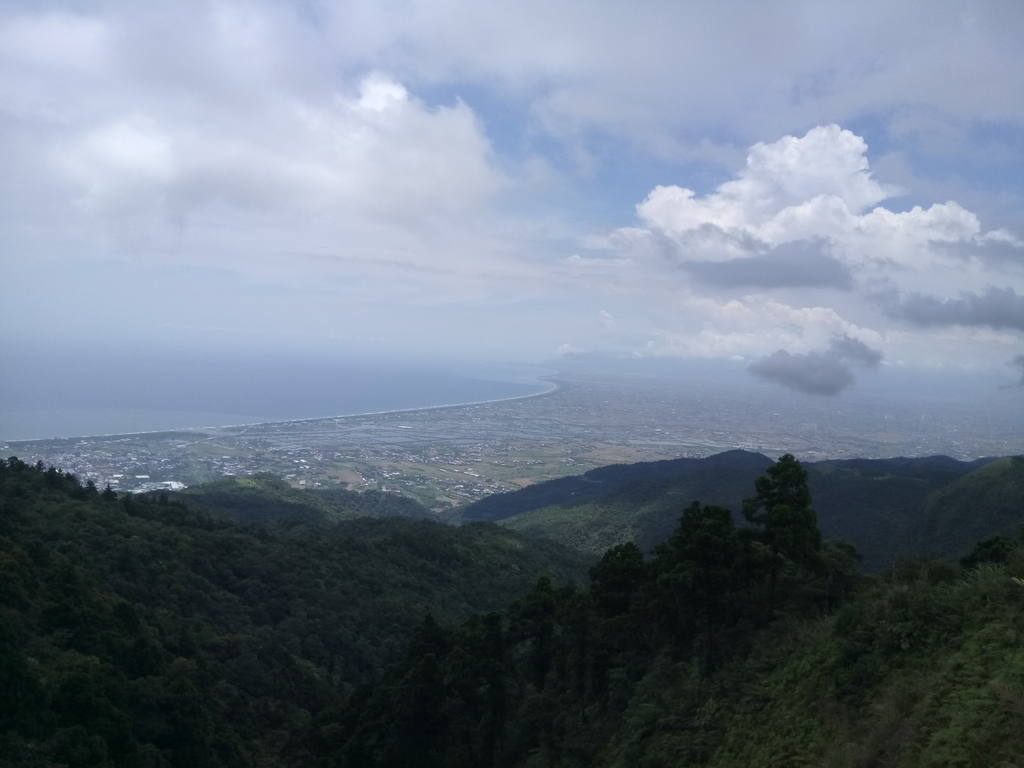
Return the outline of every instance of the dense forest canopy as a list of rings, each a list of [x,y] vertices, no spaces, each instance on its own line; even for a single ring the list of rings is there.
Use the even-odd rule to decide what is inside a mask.
[[[447,630],[425,621],[405,661],[389,670],[379,684],[365,687],[343,705],[314,718],[285,751],[292,764],[322,766],[739,766],[1014,765],[1024,745],[1024,657],[1019,653],[1024,627],[1024,543],[1001,535],[981,542],[960,566],[937,561],[908,561],[879,577],[861,577],[852,545],[821,540],[804,470],[792,456],[784,456],[761,477],[742,507],[750,526],[738,528],[728,508],[694,502],[685,508],[675,531],[648,559],[632,541],[612,547],[591,570],[589,588],[557,587],[544,578],[502,616],[490,615]]]
[[[230,476],[185,489],[178,494],[191,508],[211,515],[243,522],[269,522],[289,525],[299,523],[325,525],[361,516],[378,518],[389,517],[403,517],[419,519],[437,519],[432,512],[414,499],[401,495],[373,490],[358,492],[339,487],[303,490],[293,488],[287,481],[270,473],[262,472],[246,477]]]
[[[875,576],[862,576],[855,547],[822,538],[807,469],[788,454],[765,468],[741,503],[742,518],[723,505],[689,500],[668,537],[648,553],[627,540],[594,559],[484,522],[453,528],[422,520],[315,515],[347,508],[344,496],[298,499],[270,480],[197,489],[195,502],[245,520],[238,497],[253,496],[254,515],[267,520],[278,502],[284,525],[241,523],[199,511],[166,496],[136,497],[101,490],[58,471],[13,460],[0,463],[0,766],[191,766],[454,767],[531,766],[1016,765],[1024,743],[1024,541],[1006,533],[983,538],[960,563],[910,559]],[[1021,459],[990,463],[988,487],[971,474],[979,518],[1005,520]],[[923,522],[942,538],[954,519],[949,506],[931,506]],[[951,500],[962,505],[963,487],[948,487]]]
[[[862,554],[864,571],[878,572],[909,556],[938,556],[953,561],[965,555],[979,539],[999,534],[1013,536],[1024,502],[1024,457],[1011,457],[963,462],[943,456],[915,458],[831,460],[803,464],[822,534],[827,538],[848,540]],[[480,519],[500,515],[501,524],[531,536],[552,539],[598,555],[616,544],[631,540],[647,553],[670,535],[677,525],[680,510],[696,499],[730,508],[738,524],[743,524],[742,501],[756,481],[773,463],[766,456],[743,451],[730,451],[703,459],[683,459],[607,467],[477,502],[461,512],[463,519]]]
[[[332,525],[300,525],[286,508],[287,527],[237,523],[209,516],[165,495],[146,497],[103,491],[63,473],[11,459],[0,463],[0,660],[0,757],[11,765],[255,765],[269,761],[296,726],[403,657],[414,628],[428,614],[453,625],[476,613],[500,610],[545,574],[562,581],[584,578],[592,558],[547,542],[531,541],[488,523],[455,528],[404,518],[342,520]]]

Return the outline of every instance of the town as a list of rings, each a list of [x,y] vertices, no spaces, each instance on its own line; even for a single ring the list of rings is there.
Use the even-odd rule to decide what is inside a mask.
[[[176,489],[225,476],[272,472],[300,489],[340,484],[354,490],[372,489],[409,495],[439,513],[496,493],[614,463],[703,456],[738,448],[776,456],[787,451],[804,459],[905,456],[944,454],[963,459],[1024,452],[1024,418],[982,406],[951,408],[948,404],[907,397],[906,402],[853,397],[809,400],[766,389],[757,399],[738,389],[686,386],[663,379],[626,379],[605,375],[563,374],[556,379],[557,389],[540,396],[478,404],[346,417],[169,432],[3,443],[4,454],[64,469],[103,488],[134,492]]]

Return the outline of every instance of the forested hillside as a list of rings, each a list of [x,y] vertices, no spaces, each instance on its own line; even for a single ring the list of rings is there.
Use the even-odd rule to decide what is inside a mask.
[[[480,520],[498,521],[536,509],[557,505],[572,505],[609,494],[634,481],[647,481],[657,478],[677,480],[691,475],[706,476],[710,471],[734,474],[743,472],[741,486],[748,487],[753,478],[773,463],[766,456],[735,449],[703,459],[683,458],[659,461],[609,465],[590,470],[581,475],[564,477],[535,484],[514,492],[494,495],[473,503],[459,510],[457,519],[461,521]]]
[[[940,557],[950,558],[962,555],[966,549],[963,543],[998,535],[1013,535],[1024,510],[1024,456],[999,459],[964,477],[928,497],[922,517],[907,534],[908,545],[918,545],[924,553]]]
[[[437,519],[434,514],[414,499],[396,494],[375,491],[357,492],[339,488],[331,488],[303,490],[292,488],[286,480],[269,473],[260,473],[247,477],[227,477],[185,489],[178,494],[193,508],[217,517],[222,517],[242,522],[271,522],[285,524],[303,523],[324,525],[360,516],[373,517],[406,517],[420,519]]]
[[[735,510],[695,500],[676,512],[675,526],[648,558],[635,543],[620,543],[596,559],[486,523],[452,527],[400,517],[333,519],[314,513],[338,502],[278,486],[268,479],[212,487],[209,510],[281,516],[284,525],[241,523],[196,511],[176,496],[134,497],[83,486],[72,476],[13,460],[0,463],[0,767],[77,768],[266,766],[328,768],[544,768],[700,766],[1021,766],[1024,739],[1024,542],[1004,534],[981,541],[961,564],[913,559],[874,576],[860,576],[857,550],[842,542],[822,541],[810,472],[786,455],[749,483]],[[1024,460],[1001,460],[956,476],[929,494],[920,534],[940,542],[962,514],[1009,532],[1024,516],[1016,501]],[[838,489],[890,483],[875,464],[832,467]],[[891,509],[914,495],[909,470],[935,483],[941,460],[898,473]],[[633,488],[635,478],[612,491],[630,497],[667,479]]]
[[[352,509],[303,490],[293,489],[287,481],[271,473],[259,473],[251,476],[241,477],[230,476],[187,488],[177,493],[176,497],[188,504],[190,508],[219,518],[225,518],[244,523],[271,522],[288,525],[302,523],[321,525],[357,517],[357,513]],[[152,496],[160,497],[158,492]]]
[[[415,499],[400,494],[375,490],[354,491],[339,487],[313,489],[308,492],[353,511],[360,515],[372,517],[391,517],[400,516],[418,519],[437,519],[437,515]]]
[[[830,538],[843,538],[855,544],[864,557],[864,568],[869,571],[877,571],[910,556],[937,555],[953,560],[967,553],[979,539],[1007,531],[1005,519],[1000,525],[973,524],[973,511],[964,507],[955,510],[941,500],[947,489],[975,482],[969,478],[982,476],[993,459],[961,462],[942,456],[872,460],[857,459],[814,463],[808,466],[811,488],[823,533]],[[959,529],[948,540],[949,547],[944,549],[924,527],[929,508],[937,506],[959,521]],[[1023,504],[1024,494],[1007,489]]]
[[[326,526],[296,525],[293,506],[280,505],[290,527],[243,524],[210,517],[164,495],[151,498],[102,492],[67,475],[14,460],[0,461],[0,766],[171,766],[177,767],[278,765],[277,752],[296,729],[404,656],[414,629],[429,613],[448,626],[475,614],[502,609],[544,575],[558,583],[584,578],[592,559],[549,542],[531,541],[489,523],[456,528],[403,518],[345,520]],[[277,501],[254,486],[251,495],[269,510]]]
[[[858,577],[855,552],[847,545],[821,542],[803,468],[785,456],[757,484],[742,510],[749,527],[737,529],[728,509],[694,503],[685,510],[673,535],[646,561],[632,542],[612,548],[591,571],[589,588],[557,587],[542,579],[502,616],[494,614],[448,629],[428,620],[421,625],[405,660],[343,704],[316,717],[284,750],[292,765],[330,768],[440,766],[550,768],[618,767],[887,766],[958,766],[982,768],[1020,766],[1024,742],[1024,543],[1007,539],[979,544],[968,569],[939,561],[911,560],[879,577]]]
[[[738,513],[742,499],[749,494],[756,478],[773,463],[763,455],[740,451],[732,451],[705,460],[689,459],[678,474],[663,476],[634,476],[608,493],[581,500],[572,500],[556,506],[533,510],[502,520],[502,525],[532,536],[549,538],[597,555],[617,544],[632,540],[647,554],[671,534],[678,522],[680,510],[696,500],[727,507]],[[635,470],[643,470],[644,465],[629,465]]]
[[[965,554],[978,539],[1012,530],[1015,511],[1024,505],[1024,474],[1011,459],[962,462],[941,456],[915,459],[845,460],[805,464],[822,534],[829,538],[850,540],[862,554],[864,569],[875,572],[892,564],[898,558],[916,555],[933,555],[955,559]],[[533,496],[504,501],[503,510],[531,505],[536,499],[562,498],[559,503],[526,511],[501,519],[503,525],[528,535],[548,538],[597,554],[619,543],[632,540],[646,553],[673,531],[680,509],[696,499],[730,508],[740,524],[740,500],[749,493],[755,477],[772,464],[765,456],[734,450],[707,459],[687,459],[685,465],[659,461],[659,469],[676,474],[638,475],[651,465],[638,463],[618,472],[631,478],[610,491],[592,494],[583,498],[558,496],[563,486],[536,490]],[[970,500],[984,500],[985,515],[974,515]],[[470,505],[464,514],[470,517],[477,505]],[[531,489],[505,495],[515,497]]]

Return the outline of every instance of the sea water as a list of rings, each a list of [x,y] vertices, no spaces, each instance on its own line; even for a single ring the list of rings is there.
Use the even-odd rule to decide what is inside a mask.
[[[0,368],[0,440],[23,440],[147,432],[339,416],[450,405],[529,396],[549,391],[554,385],[540,378],[555,371],[536,366],[493,363],[472,364],[324,359],[194,355],[138,355],[126,356],[89,354],[56,359],[21,356],[17,365]]]

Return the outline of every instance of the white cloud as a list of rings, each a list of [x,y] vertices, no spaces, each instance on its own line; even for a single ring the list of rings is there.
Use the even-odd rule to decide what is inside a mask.
[[[1017,121],[1024,119],[1024,103],[1014,95],[1024,90],[1018,42],[1024,15],[1017,3],[954,3],[939,14],[925,0],[871,1],[850,8],[788,0],[763,6],[733,1],[631,6],[608,2],[495,2],[482,5],[451,0],[412,0],[398,4],[356,0],[320,5],[329,33],[353,61],[388,62],[409,77],[430,83],[467,82],[492,84],[528,105],[538,124],[549,132],[572,141],[595,129],[622,135],[663,156],[692,156],[721,128],[743,140],[765,131],[777,135],[812,122],[843,122],[867,112],[906,122],[931,114],[943,122],[962,117]],[[944,142],[936,151],[958,151],[956,143]]]
[[[930,361],[958,359],[964,361],[1004,354],[1007,335],[937,329],[943,325],[986,324],[1012,329],[1020,326],[1018,301],[1022,275],[1011,266],[1024,258],[1024,250],[1010,233],[998,230],[984,234],[978,216],[952,201],[897,212],[877,204],[898,191],[878,183],[872,176],[863,139],[834,125],[812,129],[803,138],[787,137],[752,147],[744,170],[706,196],[678,186],[657,186],[636,209],[644,227],[624,227],[596,243],[651,264],[653,281],[667,277],[657,263],[675,264],[681,315],[649,342],[646,353],[707,357],[725,356],[783,361],[785,371],[821,364],[837,375],[834,393],[853,380],[851,371],[831,353],[836,338],[850,338],[895,360]],[[840,302],[858,319],[856,323],[822,301],[821,288],[852,292]],[[720,292],[744,285],[773,286],[789,298],[764,293],[725,297]],[[699,286],[719,288],[719,295],[698,294]]]
[[[69,150],[56,153],[55,160],[82,189],[82,203],[88,208],[98,210],[125,205],[133,206],[139,204],[138,195],[151,191],[167,190],[180,177],[179,164],[170,137],[153,121],[143,116],[133,116],[103,126],[85,135]]]
[[[849,335],[897,360],[951,359],[965,354],[1005,361],[1020,333],[917,324],[886,314],[875,296],[956,302],[994,288],[1024,295],[1018,162],[1024,86],[1019,40],[1024,18],[1014,4],[953,5],[965,12],[935,13],[923,0],[875,1],[848,10],[789,0],[764,7],[728,2],[628,6],[612,3],[329,0],[319,3],[87,0],[70,12],[45,3],[0,10],[0,247],[4,264],[66,277],[65,295],[75,295],[74,281],[106,261],[110,287],[146,294],[175,270],[173,284],[250,331],[286,323],[296,332],[372,324],[374,335],[419,347],[447,338],[542,357],[565,341],[575,348],[757,358],[785,349],[792,355],[823,354],[834,337]],[[960,194],[981,185],[964,157],[1000,165],[988,197]],[[246,299],[209,301],[198,287],[213,272]],[[890,156],[884,176],[862,138],[838,124],[868,126],[870,143]],[[24,277],[7,293],[27,295],[45,281]],[[4,322],[30,317],[7,307]],[[1013,215],[993,218],[994,200]],[[56,326],[57,309],[36,314]]]
[[[774,245],[790,240],[826,235],[834,220],[842,220],[892,195],[897,190],[887,190],[870,177],[866,155],[867,147],[862,138],[833,125],[812,129],[802,138],[787,136],[772,144],[758,143],[751,148],[744,168],[737,179],[722,184],[715,193],[696,199],[692,190],[673,186],[656,188],[638,208],[639,216],[652,227],[670,235],[679,235],[708,224],[725,231],[742,231]]]
[[[54,155],[57,167],[79,186],[85,209],[108,217],[134,215],[142,206],[159,207],[169,221],[181,221],[213,205],[264,211],[304,211],[311,215],[357,213],[410,224],[425,217],[455,215],[480,206],[502,183],[501,175],[490,166],[490,146],[471,110],[462,103],[432,110],[411,97],[402,85],[378,73],[364,79],[355,98],[336,96],[325,104],[282,100],[271,103],[242,130],[233,122],[220,127],[214,119],[201,131],[166,114],[162,121],[144,114],[115,119],[65,143]]]
[[[559,357],[569,355],[580,354],[584,352],[584,350],[569,343],[564,343],[555,348],[555,355]]]
[[[850,337],[874,347],[884,343],[884,337],[875,330],[859,326],[844,319],[832,308],[819,306],[794,307],[764,295],[748,295],[741,298],[725,301],[703,296],[693,296],[683,299],[682,304],[701,329],[695,333],[663,332],[658,335],[663,341],[648,346],[648,350],[658,354],[677,354],[700,357],[718,357],[723,356],[749,358],[765,356],[782,347],[793,353],[805,354],[826,347],[834,337]]]
[[[583,257],[578,254],[573,254],[561,260],[564,265],[574,270],[601,271],[618,268],[632,263],[629,258],[603,258]]]
[[[101,20],[64,12],[55,11],[41,14],[16,17],[0,22],[0,58],[14,65],[78,69],[90,71],[96,71],[105,63],[110,39],[110,30]]]
[[[977,247],[992,239],[1011,242],[1002,232],[983,233],[977,216],[953,201],[897,212],[875,204],[901,191],[878,183],[871,175],[863,139],[835,125],[813,128],[802,138],[787,136],[771,144],[760,143],[751,148],[745,167],[734,180],[723,183],[713,192],[699,198],[692,190],[676,186],[657,186],[636,209],[647,229],[623,228],[611,241],[614,245],[626,244],[625,252],[650,240],[651,233],[667,238],[676,244],[671,257],[685,261],[724,261],[763,253],[781,244],[807,240],[826,240],[832,255],[869,276],[883,273],[889,263],[915,271],[927,281],[929,269],[961,262],[937,244],[966,244]]]
[[[378,113],[383,113],[389,109],[408,101],[410,95],[402,85],[379,73],[375,73],[364,80],[360,89],[360,94],[357,105],[360,109]]]

